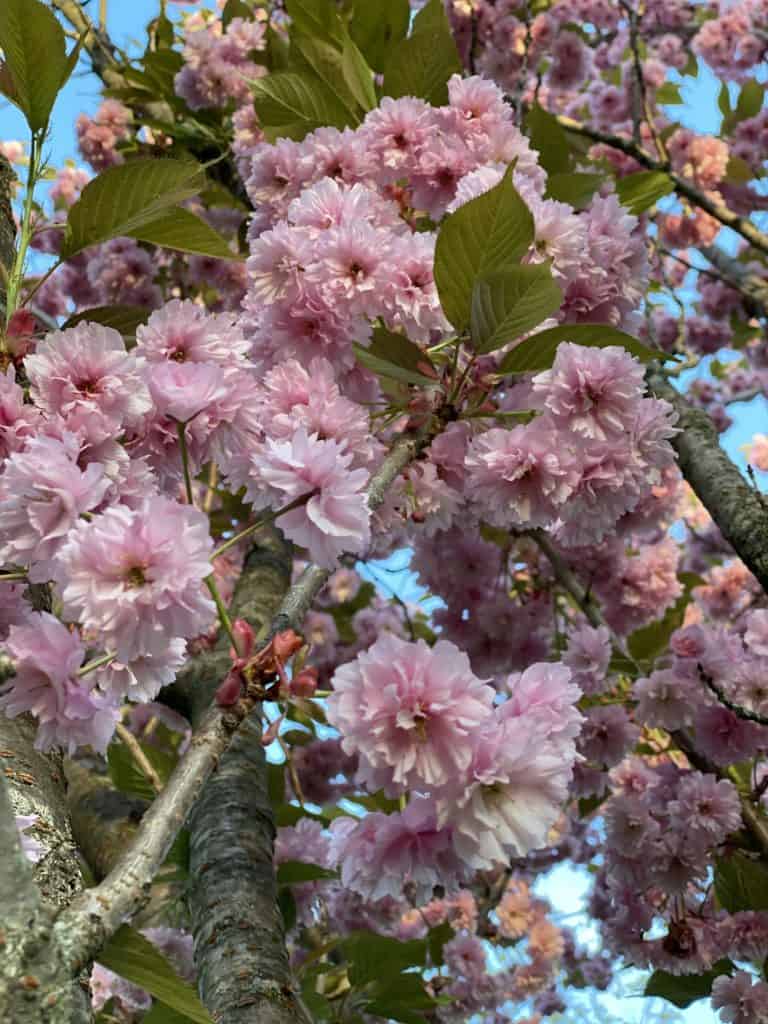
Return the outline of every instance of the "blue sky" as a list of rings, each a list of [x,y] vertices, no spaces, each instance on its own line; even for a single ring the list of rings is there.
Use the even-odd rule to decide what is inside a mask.
[[[93,114],[99,103],[99,82],[88,70],[87,62],[82,62],[57,101],[48,150],[53,166],[61,165],[66,159],[77,159],[74,125],[77,115],[84,111]],[[685,1021],[689,1024],[710,1024],[718,1020],[706,1003],[700,1003],[678,1016],[669,1005],[660,1000],[647,1001],[633,997],[615,998],[601,996],[598,1003],[589,1007],[589,1019],[596,1022],[611,1020],[634,1024],[665,1020]],[[669,111],[677,119],[698,130],[715,132],[719,129],[720,113],[717,105],[718,81],[703,67],[697,79],[684,78],[682,88],[684,104]],[[108,29],[113,39],[122,47],[133,49],[140,45],[147,22],[158,12],[158,0],[108,0]],[[541,884],[541,893],[552,902],[558,914],[570,916],[569,925],[578,923],[571,916],[582,911],[588,887],[588,877],[583,870],[562,866]],[[734,424],[722,437],[723,446],[742,469],[746,466],[742,447],[756,431],[767,431],[766,401],[762,398],[731,408]],[[26,140],[25,124],[20,114],[10,105],[0,101],[0,138]],[[404,571],[398,579],[386,573],[388,583],[395,584],[405,600],[418,600],[420,593],[414,578]],[[589,938],[588,923],[585,917],[580,929]],[[635,975],[634,992],[640,991]],[[176,8],[170,4],[169,11],[172,17]],[[569,1020],[588,1019],[568,1015]],[[96,3],[92,1],[88,8],[95,9]]]

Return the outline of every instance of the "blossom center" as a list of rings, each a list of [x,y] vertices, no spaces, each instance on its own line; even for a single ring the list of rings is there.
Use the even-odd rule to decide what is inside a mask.
[[[138,588],[145,585],[147,581],[145,574],[144,566],[132,566],[127,572],[124,578],[127,587],[131,589]]]

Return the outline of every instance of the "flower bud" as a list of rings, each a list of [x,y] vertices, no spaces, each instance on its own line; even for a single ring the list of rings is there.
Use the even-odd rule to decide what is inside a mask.
[[[292,629],[287,629],[275,635],[272,642],[274,654],[280,662],[284,662],[292,656],[303,644],[303,639]]]
[[[312,666],[308,666],[292,677],[290,684],[290,694],[294,697],[312,697],[317,689],[318,681],[318,673],[316,668]]]
[[[239,672],[234,671],[230,671],[218,688],[215,695],[215,701],[217,705],[224,707],[232,706],[237,702],[241,694],[242,686],[242,680]]]
[[[254,631],[248,622],[243,619],[237,618],[232,625],[232,630],[236,646],[236,649],[230,649],[230,654],[234,661],[236,658],[245,659],[249,658],[253,651],[255,640],[255,635]]]

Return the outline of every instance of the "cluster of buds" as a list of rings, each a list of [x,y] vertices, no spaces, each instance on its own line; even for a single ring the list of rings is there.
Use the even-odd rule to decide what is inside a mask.
[[[286,665],[305,645],[303,638],[290,628],[275,634],[263,647],[255,651],[255,635],[253,629],[245,620],[237,619],[233,624],[232,629],[235,645],[229,649],[233,664],[217,691],[215,698],[218,705],[224,707],[234,706],[243,697],[250,701],[279,700],[291,697],[312,697],[317,689],[318,677],[316,669],[298,664],[298,658],[294,662],[294,670],[290,680],[286,672]]]

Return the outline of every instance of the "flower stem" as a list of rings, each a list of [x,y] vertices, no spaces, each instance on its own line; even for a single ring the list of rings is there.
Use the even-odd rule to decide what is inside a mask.
[[[189,504],[194,506],[194,501],[189,463],[189,459],[185,433],[186,424],[182,422],[177,422],[177,428],[182,464],[187,498]]]
[[[157,795],[162,791],[163,783],[133,733],[122,723],[117,723],[116,728],[116,733],[129,752],[137,767],[147,780]]]
[[[4,582],[25,581],[27,580],[27,572],[11,572],[9,573],[0,573],[0,583]]]
[[[6,300],[6,323],[8,323],[18,306],[19,295],[23,281],[27,253],[31,235],[31,218],[34,202],[34,190],[39,174],[40,152],[40,142],[37,133],[33,132],[31,137],[30,152],[25,193],[22,210],[22,217],[20,226],[18,247],[8,281]]]
[[[215,603],[221,624],[227,633],[234,649],[237,650],[237,643],[234,635],[231,621],[226,607],[219,591],[213,574],[209,574],[204,581]]]
[[[84,664],[78,671],[77,675],[81,677],[98,668],[113,662],[117,656],[116,652],[109,652]]]
[[[240,541],[262,527],[272,522],[285,513],[303,505],[315,494],[317,490],[313,490],[298,497],[276,511],[260,519],[224,542],[212,553],[211,560],[215,559]]]

